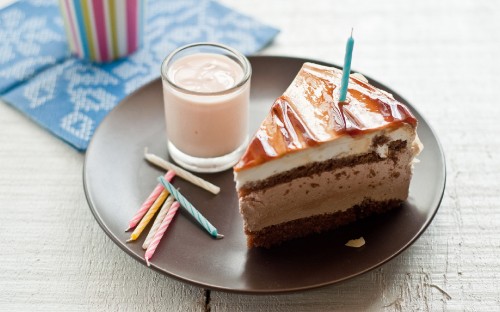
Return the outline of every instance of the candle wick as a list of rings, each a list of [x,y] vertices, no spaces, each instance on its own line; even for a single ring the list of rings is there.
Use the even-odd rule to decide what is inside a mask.
[[[351,39],[353,35],[353,26],[351,29]]]

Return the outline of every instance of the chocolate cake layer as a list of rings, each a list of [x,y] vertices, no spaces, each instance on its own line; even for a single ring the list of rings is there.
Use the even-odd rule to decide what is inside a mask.
[[[360,219],[376,214],[384,213],[391,210],[402,206],[403,200],[388,200],[379,202],[369,200],[365,200],[360,204],[355,206],[348,210],[327,214],[318,215],[291,221],[267,227],[255,232],[245,231],[247,238],[247,244],[249,248],[256,247],[263,247],[268,248],[281,243],[285,241],[310,235],[329,231],[348,224]]]

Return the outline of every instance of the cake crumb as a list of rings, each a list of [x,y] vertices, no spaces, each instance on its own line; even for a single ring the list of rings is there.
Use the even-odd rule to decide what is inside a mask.
[[[368,176],[370,178],[372,178],[376,176],[376,172],[372,169],[370,169]]]
[[[348,247],[359,248],[365,245],[365,241],[363,237],[359,237],[361,238],[349,240],[349,241],[344,245]]]
[[[367,78],[361,74],[359,73],[354,73],[350,74],[350,77],[354,78],[360,81],[365,83],[369,83]]]
[[[400,172],[395,171],[397,172],[392,172],[391,175],[391,177],[396,178],[398,178],[400,176]]]

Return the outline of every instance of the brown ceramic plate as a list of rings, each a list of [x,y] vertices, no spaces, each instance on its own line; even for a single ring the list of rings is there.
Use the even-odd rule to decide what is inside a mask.
[[[183,211],[175,218],[152,260],[152,268],[171,277],[206,288],[233,292],[256,293],[271,293],[304,290],[340,282],[371,270],[393,258],[414,242],[430,223],[440,204],[445,184],[445,165],[443,152],[435,135],[425,120],[410,104],[388,88],[371,79],[371,83],[387,90],[411,108],[420,122],[418,132],[425,148],[419,158],[421,162],[416,165],[408,202],[402,209],[380,216],[374,217],[329,233],[292,241],[270,250],[260,249],[247,250],[231,170],[215,174],[200,174],[206,179],[221,187],[221,193],[215,196],[178,178],[173,183],[226,237],[221,240],[214,240]],[[157,183],[157,177],[164,173],[143,160],[144,147],[157,154],[167,158],[161,80],[155,80],[128,97],[110,113],[97,130],[87,151],[83,178],[87,199],[96,220],[113,241],[127,253],[145,265],[144,252],[141,247],[145,234],[136,242],[125,243],[130,234],[124,232],[129,220]],[[304,62],[309,60],[294,58],[261,56],[250,58],[253,69],[251,97],[251,133],[255,131],[276,98],[282,94]],[[361,248],[351,248],[344,246],[347,241],[362,236],[366,239],[366,245]]]

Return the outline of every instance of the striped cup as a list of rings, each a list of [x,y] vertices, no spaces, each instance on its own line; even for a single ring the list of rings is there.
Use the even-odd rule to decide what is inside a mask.
[[[66,31],[71,52],[78,57],[98,62],[107,62],[131,54],[142,44],[143,35],[144,8],[146,0],[59,0]]]

